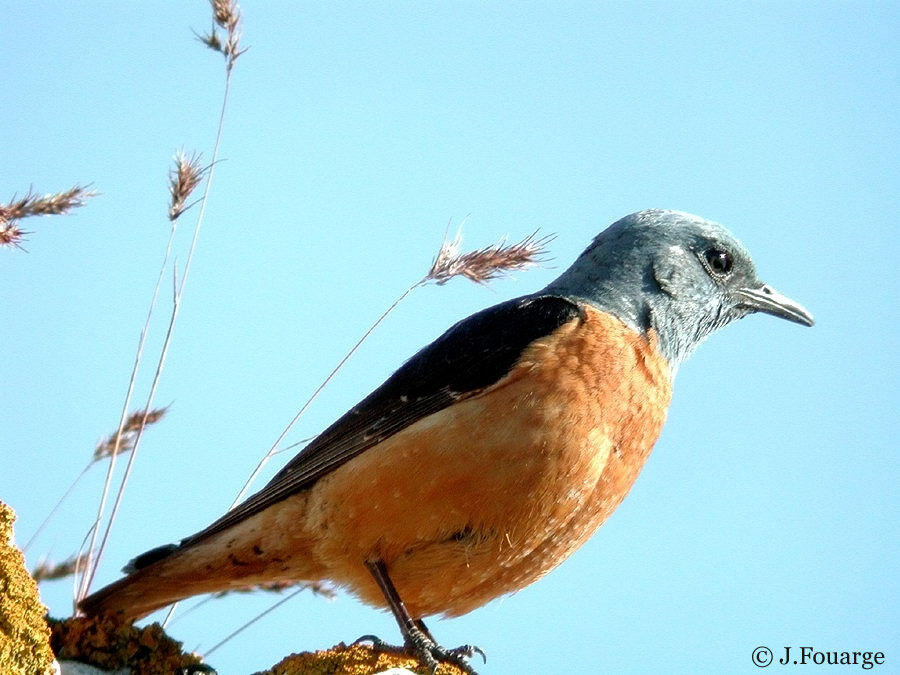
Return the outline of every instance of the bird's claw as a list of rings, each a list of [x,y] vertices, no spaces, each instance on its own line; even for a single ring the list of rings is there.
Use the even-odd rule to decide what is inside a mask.
[[[378,650],[404,651],[411,652],[427,666],[433,675],[436,673],[442,661],[451,663],[469,675],[477,675],[476,671],[469,665],[468,660],[478,653],[486,663],[486,656],[483,650],[473,645],[463,645],[455,648],[447,649],[438,644],[422,631],[411,631],[405,648],[390,644],[378,637],[370,634],[364,635],[353,642],[354,645],[364,642],[370,642]]]
[[[477,653],[482,659],[484,664],[487,661],[486,654],[481,648],[476,645],[470,645],[462,645],[458,647],[446,650],[448,653],[457,654],[461,657],[466,659],[470,659]]]
[[[403,651],[403,647],[391,644],[385,641],[373,634],[366,634],[361,636],[352,642],[351,645],[357,645],[366,642],[371,643],[374,648],[387,651]]]

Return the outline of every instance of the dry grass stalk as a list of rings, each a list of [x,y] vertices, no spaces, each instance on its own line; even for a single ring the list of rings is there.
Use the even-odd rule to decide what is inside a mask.
[[[159,422],[167,412],[168,407],[149,410],[145,416],[143,410],[132,413],[125,421],[120,434],[114,433],[100,441],[95,448],[93,455],[93,462],[119,454],[131,451],[134,447],[138,433],[146,426]]]
[[[196,609],[208,601],[217,599],[233,593],[240,593],[253,592],[259,590],[281,593],[285,590],[293,588],[294,590],[286,596],[280,599],[265,610],[259,613],[227,636],[204,653],[205,658],[235,637],[240,633],[282,605],[286,603],[307,589],[315,594],[331,599],[335,598],[336,592],[331,585],[320,582],[274,582],[242,589],[233,589],[212,594],[189,610],[185,614]]]
[[[246,622],[212,647],[203,654],[204,661],[212,653],[258,621],[284,604],[288,602],[306,589],[305,585],[300,585],[298,588],[276,602],[264,611],[259,613],[251,620]]]
[[[369,336],[412,291],[432,281],[441,286],[455,276],[463,276],[482,285],[505,273],[543,262],[542,256],[546,251],[546,245],[553,239],[553,235],[537,238],[535,232],[516,244],[506,245],[502,241],[492,246],[463,254],[459,253],[461,236],[459,232],[452,241],[444,241],[427,275],[406,289],[375,321],[310,396],[265,454],[247,480],[230,507],[231,510],[241,501],[263,468],[272,457],[280,452],[281,443],[308,408],[337,373]]]
[[[29,232],[22,230],[17,221],[26,217],[40,215],[55,215],[67,213],[74,208],[82,206],[86,199],[96,194],[85,187],[77,185],[67,191],[39,196],[30,190],[21,198],[14,197],[9,204],[0,204],[0,246],[9,246],[21,248],[21,243]]]
[[[211,160],[205,172],[205,185],[193,234],[180,280],[176,282],[171,313],[144,410],[150,411],[163,370],[177,319],[204,217],[222,137],[230,89],[231,76],[234,62],[245,50],[240,49],[240,11],[235,0],[211,0],[215,21],[210,36],[199,38],[210,46],[214,46],[213,36],[216,31],[216,23],[225,29],[228,36],[223,47],[217,36],[218,48],[226,57],[225,85]],[[134,441],[115,497],[110,515],[100,539],[99,547],[95,549],[110,487],[115,460],[115,454],[111,457],[90,542],[87,569],[75,596],[80,600],[86,596],[96,574],[119,510],[140,444],[143,426],[134,433]],[[159,288],[158,281],[138,350],[123,411],[123,420],[129,405],[142,355],[144,340]],[[173,221],[166,256],[159,279],[165,270],[175,230],[176,221]],[[121,441],[121,435],[117,433],[115,437]]]
[[[244,52],[239,48],[241,15],[237,3],[233,0],[211,0],[215,22],[209,36],[197,36],[209,46],[222,52],[226,59],[225,85],[211,162],[204,172],[206,179],[196,223],[180,281],[176,282],[171,313],[152,382],[150,386],[144,410],[149,412],[163,371],[202,224],[222,137],[229,94],[232,69],[235,61]],[[142,436],[143,424],[134,434],[133,442],[124,473],[113,504],[111,513],[94,556],[95,546],[103,517],[116,455],[115,445],[122,442],[122,433],[115,434],[113,441],[113,452],[107,474],[89,547],[88,568],[76,595],[79,600],[86,596],[97,571],[120,506],[134,463]],[[158,281],[138,350],[123,411],[123,419],[128,408],[141,358],[145,336],[159,288]],[[175,220],[172,220],[172,233],[159,279],[165,269],[175,229]],[[216,34],[216,24],[225,29],[227,36],[224,46]]]
[[[240,28],[241,18],[240,8],[235,0],[210,0],[213,11],[213,25],[209,33],[202,35],[197,35],[198,39],[212,49],[223,54],[226,60],[226,68],[230,72],[237,58],[247,50],[240,47],[241,32]],[[215,26],[222,28],[226,34],[223,42]]]
[[[84,564],[86,556],[82,555],[72,555],[67,559],[59,563],[52,563],[45,561],[39,562],[32,572],[32,576],[36,582],[39,582],[60,579],[73,575]]]
[[[199,153],[193,153],[188,157],[182,150],[174,158],[175,167],[169,171],[169,189],[171,200],[168,215],[170,221],[175,221],[189,206],[185,205],[188,198],[201,181],[206,171],[200,164],[201,157]]]
[[[454,239],[444,241],[428,273],[426,279],[442,285],[455,276],[462,276],[480,284],[484,284],[491,280],[514,270],[519,270],[544,261],[541,256],[545,253],[547,244],[553,239],[553,235],[537,238],[537,232],[533,233],[518,243],[508,245],[503,241],[487,247],[465,253],[460,253],[461,237],[459,231]]]

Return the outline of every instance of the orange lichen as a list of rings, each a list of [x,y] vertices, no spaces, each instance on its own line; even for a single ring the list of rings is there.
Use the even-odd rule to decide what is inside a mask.
[[[363,644],[346,645],[341,643],[331,649],[314,652],[307,652],[291,655],[275,665],[272,669],[255,674],[258,675],[371,675],[392,668],[404,668],[416,673],[430,673],[429,669],[405,652],[382,647],[374,647]],[[464,672],[454,665],[448,664],[440,664],[437,675],[460,675]]]
[[[41,604],[36,583],[27,572],[21,551],[13,544],[12,530],[15,514],[11,508],[0,502],[0,600],[0,673],[50,673],[53,658],[49,645],[50,633],[44,618],[46,608]]]

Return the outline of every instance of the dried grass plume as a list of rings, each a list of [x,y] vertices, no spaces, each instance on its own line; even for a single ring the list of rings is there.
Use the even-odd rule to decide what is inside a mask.
[[[92,461],[96,461],[132,450],[138,434],[142,428],[160,421],[167,412],[168,407],[148,410],[145,417],[143,410],[132,413],[126,420],[122,427],[121,434],[114,433],[100,441],[95,448]],[[119,440],[117,448],[117,436]]]
[[[197,35],[198,39],[210,48],[223,54],[226,60],[226,68],[230,73],[237,58],[246,51],[246,48],[242,49],[240,45],[241,33],[241,13],[238,4],[233,0],[210,0],[213,12],[213,25],[208,34]],[[225,31],[224,40],[218,33],[217,26]]]
[[[484,284],[493,279],[515,270],[519,270],[543,262],[547,244],[554,239],[554,234],[538,238],[536,231],[518,243],[507,245],[503,239],[492,246],[460,254],[461,234],[459,230],[453,240],[445,239],[427,275],[427,279],[442,285],[455,276],[462,276],[477,283]]]
[[[78,570],[83,568],[86,561],[86,555],[73,555],[57,564],[46,560],[41,560],[32,571],[32,576],[35,581],[39,583],[45,581],[61,579],[72,575]]]
[[[171,199],[168,215],[170,221],[174,221],[190,206],[186,205],[186,201],[202,179],[207,170],[200,165],[201,157],[199,153],[193,153],[189,156],[182,151],[174,157],[174,168],[169,171],[169,191]]]
[[[97,194],[84,186],[77,185],[70,189],[62,192],[39,196],[30,189],[24,196],[18,199],[14,196],[8,204],[0,204],[0,246],[6,246],[22,248],[21,244],[29,232],[22,230],[18,223],[22,218],[41,215],[54,215],[65,214],[73,209],[84,205],[86,199]]]

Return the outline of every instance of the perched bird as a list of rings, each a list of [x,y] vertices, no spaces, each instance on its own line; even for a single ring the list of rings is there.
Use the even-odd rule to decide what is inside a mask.
[[[536,581],[567,558],[593,534],[623,500],[648,457],[664,423],[676,370],[704,338],[736,319],[759,311],[811,327],[813,318],[803,307],[758,280],[749,252],[722,226],[687,213],[652,209],[627,216],[600,233],[574,263],[544,290],[492,306],[458,323],[403,364],[390,378],[311,442],[261,490],[203,530],[174,545],[157,548],[132,560],[126,576],[80,602],[85,614],[118,613],[133,619],[188,596],[276,581],[332,580],[369,604],[391,608],[407,644],[430,666],[447,657],[465,666],[472,649],[446,650],[437,644],[421,620],[430,615],[458,616]]]

